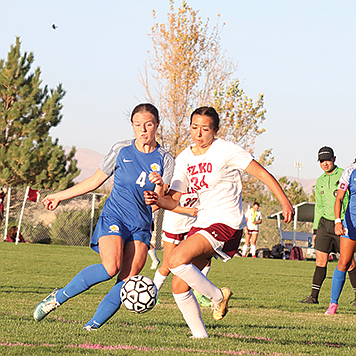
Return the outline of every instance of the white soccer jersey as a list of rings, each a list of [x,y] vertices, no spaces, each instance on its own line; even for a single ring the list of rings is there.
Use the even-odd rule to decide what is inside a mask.
[[[254,221],[258,221],[262,219],[262,215],[260,211],[258,210],[257,210],[255,218],[252,209],[248,209],[245,214],[245,216],[247,220],[247,229],[254,231],[252,230],[258,231],[259,229],[259,224],[254,224]]]
[[[173,234],[180,234],[188,232],[197,218],[188,214],[176,213],[169,210],[165,210],[162,228],[163,231]],[[197,192],[189,190],[182,194],[179,205],[183,207],[193,208],[197,208],[199,205]]]
[[[189,146],[177,157],[174,174],[172,180],[171,189],[184,193],[188,186],[197,191],[199,199],[199,212],[196,220],[193,226],[204,228],[216,223],[223,223],[235,229],[241,229],[247,224],[242,209],[242,201],[241,197],[242,185],[240,170],[244,170],[249,165],[253,158],[251,154],[238,145],[221,139],[215,139],[205,154],[195,156]]]

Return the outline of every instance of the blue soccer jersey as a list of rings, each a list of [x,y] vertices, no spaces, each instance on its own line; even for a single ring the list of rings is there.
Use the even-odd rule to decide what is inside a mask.
[[[354,240],[356,239],[356,163],[353,163],[352,165],[345,169],[340,180],[339,185],[339,189],[344,190],[349,189],[349,201],[343,222],[343,224],[346,229],[346,236]]]
[[[138,150],[135,146],[135,140],[133,139],[114,144],[99,166],[102,171],[109,175],[114,174],[114,182],[111,194],[106,202],[102,212],[102,216],[112,216],[119,217],[122,222],[129,225],[149,230],[152,222],[152,211],[151,206],[145,204],[144,193],[145,190],[155,190],[155,185],[150,182],[148,178],[150,172],[156,171],[162,176],[164,183],[169,184],[170,182],[174,167],[174,159],[168,152],[159,145],[152,153],[144,153]]]

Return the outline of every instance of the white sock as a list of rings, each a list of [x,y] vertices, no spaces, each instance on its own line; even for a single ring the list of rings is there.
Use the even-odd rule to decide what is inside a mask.
[[[246,256],[248,247],[247,245],[243,245],[242,255],[245,256]]]
[[[191,289],[190,291],[184,293],[178,294],[173,294],[175,300],[177,305],[181,312],[194,337],[199,338],[207,338],[208,334],[201,316],[201,311],[198,303]]]
[[[161,274],[160,273],[158,269],[157,270],[155,273],[154,279],[153,281],[156,286],[158,291],[159,291],[166,280],[168,276],[164,276]]]
[[[202,269],[201,273],[202,273],[206,276],[207,276],[210,270],[211,266],[206,266]]]
[[[176,275],[186,282],[189,286],[199,293],[204,295],[215,303],[221,302],[223,298],[222,293],[219,288],[218,288],[206,278],[204,274],[195,266],[192,264],[183,264],[174,268],[170,269],[173,274]]]
[[[151,248],[148,252],[149,256],[151,257],[152,261],[156,262],[160,261],[159,260],[156,253],[156,249],[154,247],[152,250]]]
[[[252,255],[255,256],[256,252],[256,245],[251,245],[251,249],[250,250]]]

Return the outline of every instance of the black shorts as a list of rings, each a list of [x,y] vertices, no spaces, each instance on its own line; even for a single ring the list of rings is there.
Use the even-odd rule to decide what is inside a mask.
[[[340,236],[336,235],[334,231],[335,225],[334,221],[326,219],[322,217],[320,220],[316,235],[315,246],[315,250],[320,251],[326,253],[334,252],[336,253],[340,252]]]

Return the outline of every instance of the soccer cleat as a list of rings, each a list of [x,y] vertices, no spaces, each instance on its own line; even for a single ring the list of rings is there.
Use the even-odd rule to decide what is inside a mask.
[[[338,308],[338,304],[334,303],[330,303],[329,307],[325,313],[325,315],[332,315],[336,314],[337,308]]]
[[[214,303],[214,302],[211,303],[213,311],[213,317],[216,321],[220,320],[227,314],[228,310],[228,302],[230,298],[233,294],[228,287],[222,287],[221,290],[223,297],[222,301],[218,303]]]
[[[241,255],[241,257],[246,257],[246,255]]]
[[[200,339],[209,338],[209,336],[207,335],[195,335],[197,336],[193,335],[189,337],[191,338],[189,339]]]
[[[194,291],[193,292],[199,304],[203,307],[210,307],[211,305],[211,300],[210,300],[206,297],[198,292]]]
[[[40,321],[44,318],[52,311],[57,308],[60,304],[56,299],[56,295],[59,289],[57,288],[52,291],[48,296],[37,305],[34,311],[34,319],[38,321]]]
[[[301,303],[312,304],[319,304],[318,300],[311,295],[309,296],[305,299],[301,301]]]
[[[152,261],[151,267],[149,267],[153,270],[157,269],[158,265],[159,267],[160,261],[161,260],[155,260],[157,261]]]
[[[256,255],[252,255],[252,258],[256,258]]]
[[[84,327],[84,330],[89,331],[95,331],[99,329],[100,328],[100,324],[99,324],[94,321],[93,322],[89,321]]]

